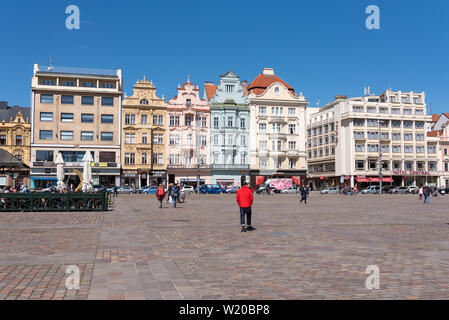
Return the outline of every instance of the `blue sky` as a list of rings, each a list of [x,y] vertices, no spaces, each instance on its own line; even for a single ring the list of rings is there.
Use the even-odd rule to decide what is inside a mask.
[[[52,56],[55,65],[62,66],[123,69],[125,80],[125,91],[130,94],[134,82],[145,75],[157,85],[159,97],[163,92],[167,100],[176,94],[176,85],[185,82],[187,73],[191,75],[191,80],[202,88],[204,81],[217,81],[220,75],[231,69],[245,80],[252,81],[264,67],[273,67],[278,75],[300,92],[315,106],[318,98],[324,104],[337,94],[360,96],[364,86],[371,86],[372,92],[379,93],[387,89],[425,91],[434,112],[449,112],[449,0],[374,0],[370,1],[360,0],[331,1],[318,0],[268,1],[203,0],[189,1],[116,1],[46,0],[42,1],[3,1],[0,5],[0,99],[24,106],[30,105],[30,85],[34,63],[47,64]],[[65,27],[65,8],[71,4],[79,6],[81,13],[81,29],[68,31]],[[365,9],[372,3],[380,8],[381,30],[367,30]]]

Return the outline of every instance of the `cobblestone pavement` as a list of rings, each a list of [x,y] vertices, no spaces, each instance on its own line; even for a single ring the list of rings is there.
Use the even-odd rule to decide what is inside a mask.
[[[413,195],[370,195],[346,196],[313,194],[306,205],[298,205],[299,199],[296,195],[255,196],[253,211],[253,224],[258,230],[241,234],[235,195],[192,195],[176,209],[168,208],[158,209],[155,197],[146,195],[120,195],[113,211],[105,213],[0,213],[0,299],[439,299],[449,299],[449,196],[431,199],[431,205],[425,205]],[[66,268],[69,264],[80,267],[80,290],[66,290]],[[380,268],[380,290],[366,290],[366,267],[375,264]]]

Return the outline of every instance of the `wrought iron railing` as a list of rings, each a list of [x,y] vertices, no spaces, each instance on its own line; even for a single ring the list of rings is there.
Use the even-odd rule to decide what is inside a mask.
[[[23,211],[28,212],[38,212],[75,211],[108,211],[108,192],[92,193],[51,193],[33,192],[31,193],[0,193],[0,212],[19,212]]]

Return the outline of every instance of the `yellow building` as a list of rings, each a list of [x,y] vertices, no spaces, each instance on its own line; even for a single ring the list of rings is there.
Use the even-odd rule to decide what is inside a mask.
[[[165,149],[166,129],[166,109],[164,101],[164,97],[160,98],[156,96],[156,89],[152,82],[145,79],[136,82],[133,88],[133,95],[128,97],[125,95],[122,105],[122,185],[138,187],[151,185],[166,184],[166,153]]]
[[[30,108],[23,108],[16,106],[10,107],[7,102],[0,101],[0,147],[8,152],[24,163],[28,166],[30,165],[30,139],[31,133],[30,112]],[[3,187],[7,185],[14,186],[24,184],[29,185],[29,170],[11,170],[8,175],[6,172],[0,172],[0,187]]]

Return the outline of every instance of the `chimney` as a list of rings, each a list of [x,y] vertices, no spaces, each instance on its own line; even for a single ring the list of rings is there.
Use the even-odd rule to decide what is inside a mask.
[[[337,95],[333,98],[336,100],[342,100],[347,99],[347,96],[343,95]]]
[[[6,101],[0,101],[0,109],[7,109],[8,107],[8,102]]]
[[[275,75],[274,70],[273,68],[264,68],[263,71],[263,75],[270,76],[271,76]]]

